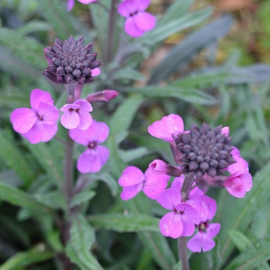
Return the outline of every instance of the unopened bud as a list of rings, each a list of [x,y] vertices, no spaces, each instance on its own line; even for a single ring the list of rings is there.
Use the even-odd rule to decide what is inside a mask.
[[[148,166],[151,171],[157,174],[166,174],[172,176],[177,177],[181,176],[182,172],[182,170],[174,166],[168,164],[161,160],[155,159],[157,160],[155,160],[148,165],[150,166]]]
[[[103,101],[107,102],[114,98],[118,96],[119,93],[117,91],[113,90],[106,90],[98,92],[88,95],[86,99],[87,101],[92,103],[95,102],[99,102]]]

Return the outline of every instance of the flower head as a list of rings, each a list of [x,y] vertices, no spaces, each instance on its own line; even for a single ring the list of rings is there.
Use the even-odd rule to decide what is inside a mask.
[[[105,147],[99,144],[104,142],[107,138],[109,134],[109,127],[104,123],[93,120],[91,126],[85,130],[75,129],[70,130],[69,134],[72,139],[76,142],[82,145],[87,146],[87,150],[81,154],[79,158],[77,163],[77,167],[78,171],[82,173],[86,173],[90,172],[95,173],[101,170],[102,166],[106,163],[109,157],[109,150]]]
[[[90,114],[88,113],[93,110],[91,104],[85,100],[82,99],[78,99],[80,100],[76,100],[73,104],[66,104],[59,110],[64,112],[61,118],[61,122],[64,127],[68,129],[73,129],[77,128],[82,130],[86,130],[91,124],[92,122],[92,118]]]
[[[171,176],[165,175],[159,175],[154,173],[149,169],[144,173],[139,169],[133,166],[128,166],[123,172],[121,176],[118,181],[119,185],[123,187],[123,191],[120,195],[123,200],[128,200],[134,197],[142,190],[145,194],[147,196],[152,199],[156,199],[161,192],[165,190],[167,183]]]
[[[118,8],[118,12],[121,16],[126,17],[125,26],[125,32],[132,37],[138,37],[144,34],[144,32],[152,30],[155,26],[156,22],[156,18],[152,15],[145,11],[150,4],[150,0],[125,0],[120,4]]]
[[[203,124],[200,129],[194,124],[193,124],[191,128],[190,133],[183,133],[178,135],[175,139],[177,149],[182,155],[178,163],[182,164],[184,173],[193,173],[200,178],[206,174],[212,177],[223,175],[225,170],[229,165],[234,163],[235,161],[232,156],[231,152],[233,148],[230,144],[231,138],[222,134],[222,130],[221,126],[216,127],[212,131],[208,124]]]
[[[44,51],[47,61],[49,65],[43,73],[47,78],[56,83],[62,84],[66,84],[75,83],[84,84],[93,82],[92,70],[100,66],[100,61],[96,59],[98,53],[91,53],[93,48],[93,44],[90,44],[84,47],[84,40],[81,36],[76,42],[72,36],[68,40],[64,41],[64,42],[56,38],[54,43],[52,47],[46,47]]]
[[[53,105],[54,102],[49,93],[39,89],[34,89],[31,93],[30,97],[30,101],[31,109],[27,108],[19,108],[14,110],[11,114],[11,121],[13,125],[14,130],[22,134],[22,136],[29,140],[30,143],[35,144],[41,142],[46,142],[52,139],[56,133],[58,128],[57,125],[57,121],[59,117],[59,112],[57,108]]]
[[[75,0],[68,0],[67,5],[67,11],[69,11],[73,9],[75,2]],[[96,0],[77,0],[83,4],[87,4],[92,3],[98,1]]]

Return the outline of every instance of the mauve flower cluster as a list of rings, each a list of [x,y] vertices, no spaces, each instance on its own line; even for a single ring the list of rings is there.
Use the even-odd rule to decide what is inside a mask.
[[[219,223],[209,223],[215,215],[217,208],[215,200],[205,195],[209,187],[225,187],[230,194],[238,198],[242,198],[252,188],[252,178],[249,171],[247,162],[242,158],[238,149],[230,145],[229,128],[220,126],[212,129],[205,123],[199,129],[196,125],[192,125],[190,130],[184,132],[184,124],[182,118],[176,114],[171,114],[154,123],[148,127],[148,132],[155,137],[167,141],[170,145],[176,165],[168,164],[161,160],[155,160],[149,164],[149,166],[144,175],[138,168],[131,166],[127,167],[123,172],[119,180],[119,184],[124,188],[120,196],[124,200],[130,199],[136,196],[138,192],[142,190],[149,198],[154,199],[163,207],[169,211],[166,215],[162,217],[159,224],[161,233],[165,236],[175,238],[192,236],[197,228],[197,233],[188,241],[187,246],[191,251],[196,252],[207,251],[215,247],[215,242],[211,239],[218,234],[221,226]],[[171,175],[175,177],[170,188],[166,187]]]
[[[81,173],[98,172],[107,161],[109,157],[109,151],[105,146],[98,145],[107,139],[109,132],[109,127],[104,123],[93,120],[90,113],[93,109],[90,102],[109,101],[117,96],[119,92],[112,90],[105,90],[88,95],[85,99],[80,98],[83,84],[93,81],[92,77],[100,74],[99,66],[100,62],[95,60],[97,54],[90,54],[94,44],[90,44],[84,47],[83,36],[76,41],[71,37],[66,41],[62,41],[56,38],[54,46],[45,48],[45,56],[50,64],[43,73],[49,79],[57,83],[68,84],[67,89],[67,103],[59,109],[63,112],[60,120],[62,125],[70,131],[69,135],[74,141],[87,147],[87,150],[81,154],[77,164],[77,168]],[[42,142],[47,142],[53,138],[57,132],[58,128],[59,110],[54,106],[54,102],[50,94],[40,89],[35,89],[31,92],[30,99],[31,109],[27,108],[18,108],[11,113],[11,120],[14,130],[21,134],[32,144],[36,144]],[[66,68],[65,72],[59,72],[64,69],[57,61],[61,59],[68,64],[74,68],[72,75],[70,70]],[[75,70],[78,74],[77,79],[74,79],[73,75],[76,77]],[[79,74],[81,69],[83,74]],[[51,69],[54,68],[55,73]]]

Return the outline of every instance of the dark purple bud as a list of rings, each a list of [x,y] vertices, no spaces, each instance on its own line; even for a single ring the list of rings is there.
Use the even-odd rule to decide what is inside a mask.
[[[90,68],[84,68],[82,71],[83,74],[86,75],[91,75],[92,73]]]
[[[52,60],[53,64],[57,66],[61,66],[62,62],[61,60],[57,58],[53,58]]]
[[[194,161],[193,161],[189,163],[189,169],[190,171],[194,171],[198,169],[199,167],[198,163]]]
[[[61,75],[65,74],[65,71],[63,67],[58,67],[57,70],[57,74]]]
[[[216,160],[212,160],[214,159],[210,160],[209,165],[214,168],[216,168],[218,165],[218,161]]]
[[[96,60],[92,62],[89,67],[92,69],[94,69],[100,66],[101,64],[99,60]]]
[[[65,77],[65,81],[68,83],[69,83],[73,82],[74,78],[71,74],[67,74]]]
[[[55,54],[51,52],[47,52],[46,51],[45,56],[51,60],[54,58],[55,58]]]
[[[218,168],[223,169],[227,167],[228,167],[229,164],[224,160],[220,160],[218,164]]]
[[[200,165],[200,169],[205,172],[205,171],[209,169],[209,166],[207,162],[202,162]]]
[[[69,73],[73,72],[73,68],[69,66],[66,66],[65,69],[66,72]]]
[[[76,69],[72,72],[73,76],[74,76],[79,78],[81,74],[81,71],[78,69]]]
[[[188,158],[191,160],[195,160],[197,156],[194,152],[192,152],[188,154]]]

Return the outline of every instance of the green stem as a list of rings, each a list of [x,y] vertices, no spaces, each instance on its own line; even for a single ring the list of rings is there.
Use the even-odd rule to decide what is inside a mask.
[[[112,59],[113,50],[114,40],[114,34],[116,21],[117,15],[117,6],[118,0],[112,0],[111,3],[110,15],[109,16],[107,34],[107,50],[105,58],[105,62],[106,64],[110,62]]]
[[[178,257],[182,262],[182,270],[190,270],[188,256],[187,256],[186,239],[185,237],[180,237],[177,239],[178,247]]]
[[[67,132],[66,147],[65,152],[64,171],[65,187],[64,185],[66,199],[68,203],[70,203],[72,199],[73,195],[73,150],[74,144],[73,140],[69,137],[69,132]],[[68,85],[67,86],[67,103],[72,104],[75,100],[75,86],[74,84],[70,84]]]

